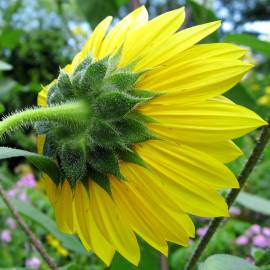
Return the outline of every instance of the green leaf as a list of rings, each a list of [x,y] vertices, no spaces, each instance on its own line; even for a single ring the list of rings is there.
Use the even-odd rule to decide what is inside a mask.
[[[19,212],[21,214],[27,217],[42,227],[60,241],[63,246],[68,249],[77,252],[81,254],[86,254],[85,250],[79,241],[73,236],[67,235],[60,232],[59,231],[54,221],[46,215],[41,212],[36,208],[28,203],[24,203],[20,201],[13,199],[12,202],[15,206]],[[0,210],[3,210],[8,208],[0,198]]]
[[[117,92],[111,92],[100,95],[97,99],[95,106],[95,110],[98,116],[104,119],[111,119],[111,120],[120,118],[132,111],[135,107],[135,106],[148,100],[148,99],[144,98],[136,97],[123,93]]]
[[[270,201],[266,199],[259,197],[255,195],[244,192],[241,192],[237,198],[236,200],[237,202],[238,203],[247,208],[256,212],[266,215],[270,215]]]
[[[115,255],[113,259],[112,263],[108,270],[155,270],[160,269],[160,253],[158,252],[153,248],[144,242],[140,241],[141,255],[140,263],[139,263],[138,267],[135,266],[130,263],[125,259],[123,258],[118,254]]]
[[[256,52],[264,54],[265,56],[270,58],[270,43],[265,41],[263,41],[257,38],[256,36],[247,34],[231,34],[227,36],[226,36],[224,40],[226,42],[232,42],[250,47],[250,48]]]
[[[58,87],[61,93],[66,97],[71,97],[72,95],[72,91],[73,87],[69,76],[64,70],[61,70],[59,75],[58,78]]]
[[[11,70],[12,68],[13,67],[9,64],[0,60],[0,71],[2,71]]]
[[[119,158],[119,159],[124,161],[133,163],[139,165],[143,167],[145,167],[147,166],[143,159],[134,151],[128,151],[123,150],[118,152]]]
[[[264,254],[256,261],[256,265],[260,266],[265,265],[266,265],[270,264],[270,249],[266,250]]]
[[[23,34],[23,30],[17,29],[13,29],[9,27],[7,27],[3,29],[0,34],[0,48],[10,49],[14,49],[19,43],[22,35]]]
[[[187,0],[187,5],[191,6],[192,10],[191,15],[192,13],[192,20],[197,24],[209,23],[208,22],[219,20],[218,19],[216,16],[214,11],[205,6],[205,4],[203,1],[200,5],[198,2],[200,1],[192,0]],[[203,40],[207,40],[213,42],[217,42],[221,39],[219,37],[218,31],[216,31],[210,35],[205,39]]]
[[[106,150],[101,148],[96,148],[95,150],[90,152],[89,157],[89,163],[91,167],[98,171],[98,172],[108,174],[106,173],[111,174],[121,179],[122,178],[119,167],[118,159],[116,155],[113,151]]]
[[[111,197],[112,193],[109,179],[107,174],[101,173],[95,170],[88,169],[88,174],[89,178],[93,179],[100,187],[102,187]]]
[[[121,138],[125,144],[131,144],[143,142],[149,140],[156,139],[156,136],[150,132],[148,128],[141,122],[137,120],[131,119],[123,119],[121,120],[114,123],[114,124],[119,133]]]
[[[57,84],[53,84],[55,85],[52,85],[48,92],[47,98],[47,102],[49,105],[54,104],[59,104],[65,101],[64,95],[63,94],[58,87]]]
[[[90,92],[94,90],[98,90],[99,92],[99,88],[105,76],[108,66],[107,58],[105,58],[98,61],[97,61],[90,65],[88,67],[85,71],[80,82],[80,90],[81,88],[84,93]]]
[[[91,137],[90,140],[91,140],[96,144],[101,146],[105,148],[112,149],[122,145],[119,134],[110,124],[104,121],[97,119],[93,119],[90,130]]]
[[[246,88],[241,84],[237,84],[237,85],[224,94],[226,95],[225,96],[238,104],[249,108],[253,110],[255,110],[257,107],[256,102],[248,92]]]
[[[23,150],[6,147],[0,147],[0,159],[6,159],[16,157],[22,157],[22,156],[26,158],[34,165],[49,176],[57,183],[59,183],[61,176],[61,174],[57,166],[53,160],[47,157],[38,154]]]
[[[5,109],[4,105],[0,102],[0,113],[2,113],[6,110]]]
[[[255,259],[255,262],[257,262],[262,258],[265,252],[266,251],[260,248],[254,247],[251,248],[251,253],[250,253],[253,258]],[[258,265],[257,263],[255,264]]]
[[[142,73],[121,72],[120,72],[114,74],[107,78],[118,90],[122,91],[131,90],[133,87],[135,83],[142,74]]]
[[[205,262],[199,265],[199,270],[250,270],[258,270],[260,269],[247,261],[239,257],[234,256],[225,254],[217,254],[207,258]]]
[[[77,143],[72,143],[68,142],[70,143],[63,144],[61,148],[60,155],[60,161],[61,167],[72,189],[76,186],[76,182],[83,179],[86,175],[86,155],[85,150],[82,144],[81,143],[75,144]]]

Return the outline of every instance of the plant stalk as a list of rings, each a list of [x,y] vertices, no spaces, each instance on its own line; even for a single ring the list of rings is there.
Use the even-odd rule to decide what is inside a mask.
[[[29,239],[33,245],[40,254],[44,260],[52,270],[57,270],[59,269],[53,260],[46,251],[39,240],[36,237],[29,227],[22,218],[19,213],[15,206],[13,206],[10,200],[6,194],[1,184],[0,185],[0,196],[14,217],[17,222],[25,233],[29,238]]]
[[[6,133],[26,125],[32,124],[39,121],[60,121],[68,123],[72,122],[78,124],[83,123],[89,116],[90,110],[84,102],[78,101],[80,102],[72,102],[54,106],[48,107],[44,107],[32,108],[19,112],[13,114],[3,119],[0,123],[0,137]]]
[[[266,147],[268,142],[270,138],[270,126],[268,125],[263,127],[261,135],[254,148],[245,165],[239,175],[238,180],[240,188],[238,189],[233,189],[227,194],[226,201],[229,207],[232,205],[244,186],[248,178],[252,172]],[[186,265],[184,270],[193,270],[198,261],[205,250],[209,242],[217,230],[219,226],[224,219],[223,217],[219,217],[212,220],[209,225],[208,229],[205,235],[201,238],[199,243]],[[268,122],[270,125],[270,117]]]

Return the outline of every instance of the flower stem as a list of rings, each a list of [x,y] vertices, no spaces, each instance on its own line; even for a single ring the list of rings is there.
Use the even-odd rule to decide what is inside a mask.
[[[162,254],[160,254],[160,270],[169,270],[168,262],[167,257]]]
[[[44,260],[52,270],[57,270],[59,269],[53,260],[46,251],[43,247],[41,243],[36,237],[20,215],[18,211],[12,204],[5,192],[1,184],[0,185],[0,196],[3,200],[6,205],[11,212],[14,217],[19,225],[20,225],[22,229],[29,238],[31,242],[43,258]]]
[[[77,102],[72,102],[54,106],[48,107],[31,108],[20,112],[15,113],[3,119],[0,123],[0,136],[17,128],[27,125],[32,124],[39,121],[51,121],[66,122],[67,124],[71,122],[78,124],[82,124],[86,121],[89,116],[90,112],[90,108],[87,107],[86,103],[81,101]]]
[[[239,175],[238,180],[240,187],[239,189],[233,189],[227,194],[226,201],[229,207],[231,206],[244,186],[248,178],[252,172],[256,165],[266,146],[270,138],[270,125],[264,127],[259,139],[254,148],[245,165]],[[199,260],[202,254],[221,223],[224,219],[223,217],[219,217],[212,220],[209,225],[208,229],[205,235],[201,239],[198,245],[192,255],[190,259],[186,265],[184,270],[190,270],[194,269],[195,265]],[[268,123],[270,124],[270,117]]]

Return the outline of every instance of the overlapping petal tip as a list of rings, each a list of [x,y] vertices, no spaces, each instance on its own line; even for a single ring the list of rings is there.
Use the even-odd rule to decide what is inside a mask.
[[[175,204],[182,208],[186,212],[194,215],[207,217],[222,216],[228,216],[228,208],[223,197],[218,194],[217,190],[225,187],[238,187],[238,184],[233,174],[221,163],[207,155],[196,150],[186,146],[178,147],[171,143],[160,141],[156,141],[151,143],[143,144],[137,148],[138,152],[149,165],[156,180],[161,182],[164,190],[168,192],[170,198],[174,200]],[[208,164],[214,165],[209,168]],[[206,163],[210,161],[212,163]]]
[[[137,87],[143,89],[148,89],[154,91],[160,92],[165,94],[153,100],[153,103],[171,100],[178,101],[178,103],[190,103],[199,102],[222,94],[238,83],[243,77],[253,66],[253,65],[238,60],[218,59],[220,58],[201,59],[193,60],[190,57],[189,61],[181,63],[181,61],[177,64],[158,69],[154,69],[145,75],[138,84]]]
[[[170,61],[175,61],[182,52],[187,49],[191,47],[196,43],[210,34],[216,30],[220,27],[220,21],[216,21],[214,22],[208,23],[197,26],[192,27],[178,32],[170,36],[165,42],[161,43],[157,46],[149,51],[147,53],[141,61],[139,61],[134,70],[138,70],[147,68],[151,68],[155,66],[161,65]]]
[[[107,240],[122,256],[126,258],[135,265],[138,265],[140,258],[140,251],[135,234],[132,230],[128,221],[124,220],[119,210],[110,196],[106,191],[93,181],[91,181],[90,184],[89,189],[91,200],[90,208],[93,213],[94,219],[100,231]]]
[[[133,31],[131,35],[128,35],[124,43],[120,62],[119,66],[121,67],[127,65],[137,59],[141,58],[149,51],[153,48],[157,46],[165,41],[174,33],[179,29],[183,22],[185,17],[184,8],[180,8],[163,14],[151,20],[141,27],[140,27]]]
[[[223,163],[228,163],[236,159],[244,153],[242,151],[233,141],[230,140],[226,141],[222,141],[214,143],[212,142],[190,142],[188,145],[195,149],[196,149],[202,152],[206,153],[212,157],[222,162]]]
[[[267,122],[252,111],[244,107],[239,105],[216,101],[207,101],[187,106],[171,105],[155,106],[155,109],[151,108],[143,110],[145,114],[155,118],[159,123],[150,124],[149,127],[152,131],[164,138],[170,139],[179,143],[188,142],[197,142],[198,140],[202,142],[215,142],[224,141],[240,137],[263,125],[267,125]]]

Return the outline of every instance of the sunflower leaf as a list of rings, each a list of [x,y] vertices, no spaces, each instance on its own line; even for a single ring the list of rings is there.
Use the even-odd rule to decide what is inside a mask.
[[[117,155],[112,151],[106,150],[99,147],[98,146],[95,150],[90,152],[88,161],[91,167],[101,173],[106,174],[110,174],[115,176],[121,180],[123,177],[120,172],[119,164]]]
[[[88,66],[83,75],[81,80],[80,85],[81,90],[85,93],[89,92],[92,90],[98,90],[98,89],[102,82],[106,74],[108,65],[107,59],[105,58],[106,59],[102,59]]]
[[[61,70],[58,79],[58,86],[61,93],[63,93],[63,95],[67,97],[71,97],[73,94],[72,92],[73,88],[69,75],[63,70]]]
[[[126,91],[132,89],[135,83],[142,74],[140,73],[122,72],[118,72],[120,73],[116,73],[110,76],[108,79],[119,91]]]
[[[149,131],[149,129],[141,122],[137,120],[131,119],[122,119],[122,120],[115,122],[114,123],[115,126],[120,135],[121,138],[125,144],[131,144],[143,142],[148,140],[157,139],[157,137]]]
[[[76,186],[76,182],[79,180],[83,179],[86,175],[86,155],[84,149],[81,144],[77,144],[73,143],[73,144],[68,143],[63,145],[62,145],[60,153],[61,167],[72,189]]]
[[[122,145],[121,140],[119,134],[113,127],[113,126],[106,122],[98,119],[93,119],[90,130],[91,134],[91,140],[96,144],[104,147],[105,148],[111,149],[115,148],[120,145]]]
[[[0,147],[0,159],[6,159],[16,157],[22,157],[22,156],[29,160],[32,164],[45,173],[56,183],[59,184],[61,177],[61,173],[55,162],[51,159],[42,155],[23,150],[6,147]]]
[[[148,99],[140,97],[135,97],[124,93],[116,92],[111,92],[100,95],[97,99],[95,105],[95,110],[98,116],[104,119],[108,119],[112,120],[114,119],[118,119],[124,116],[134,109],[138,104],[142,103],[147,101]]]

